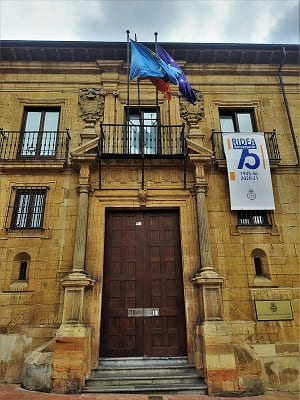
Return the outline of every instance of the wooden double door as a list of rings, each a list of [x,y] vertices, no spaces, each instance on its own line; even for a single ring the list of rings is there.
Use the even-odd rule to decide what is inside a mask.
[[[111,357],[146,356],[173,356],[186,354],[186,335],[180,241],[178,212],[172,210],[151,212],[147,211],[132,211],[109,212],[106,216],[105,253],[101,329],[100,355]]]

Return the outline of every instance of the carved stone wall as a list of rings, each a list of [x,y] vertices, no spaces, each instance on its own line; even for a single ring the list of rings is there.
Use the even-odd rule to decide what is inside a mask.
[[[79,96],[79,115],[85,122],[87,127],[94,127],[96,121],[103,122],[104,110],[105,93],[102,89],[92,88],[84,88],[80,89]]]
[[[192,127],[198,126],[199,121],[201,121],[204,117],[204,100],[202,92],[200,90],[196,90],[194,89],[196,96],[197,100],[196,105],[193,105],[187,101],[184,97],[180,96],[179,100],[180,108],[180,115],[182,119],[183,119]]]

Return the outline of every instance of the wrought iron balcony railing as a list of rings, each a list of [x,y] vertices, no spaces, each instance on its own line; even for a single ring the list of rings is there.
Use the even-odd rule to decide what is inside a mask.
[[[281,160],[276,135],[276,131],[274,130],[271,132],[264,132],[265,141],[270,163],[277,163]],[[223,145],[222,136],[222,132],[217,132],[213,130],[211,137],[212,147],[216,161],[225,161],[225,155]]]
[[[36,131],[8,131],[0,130],[0,161],[30,161],[34,160],[38,161],[45,160],[57,160],[66,161],[68,156],[70,136],[68,130],[64,131],[44,131],[40,132]]]
[[[186,143],[184,135],[184,125],[142,125],[129,123],[124,125],[118,124],[101,124],[101,131],[99,143],[99,156],[102,158],[182,158],[186,155]]]

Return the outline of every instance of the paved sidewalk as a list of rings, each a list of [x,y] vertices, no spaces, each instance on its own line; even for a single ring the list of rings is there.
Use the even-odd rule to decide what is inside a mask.
[[[0,384],[0,400],[76,400],[219,400],[223,399],[230,400],[239,400],[243,399],[248,400],[299,400],[300,398],[299,393],[289,392],[272,392],[268,391],[265,395],[261,396],[237,398],[235,397],[211,397],[204,395],[142,395],[120,394],[96,394],[66,395],[49,393],[33,392],[22,389],[19,385],[11,384]]]

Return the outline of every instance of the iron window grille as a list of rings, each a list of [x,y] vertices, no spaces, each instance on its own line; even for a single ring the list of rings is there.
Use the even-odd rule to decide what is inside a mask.
[[[242,226],[272,226],[270,215],[268,211],[264,210],[241,210],[237,211],[237,225]]]
[[[9,229],[42,229],[43,227],[44,214],[46,198],[46,194],[48,189],[47,187],[13,187],[13,197],[14,197],[11,201],[8,212],[6,221],[7,223],[10,218],[10,224]],[[6,223],[6,227],[8,224]]]

